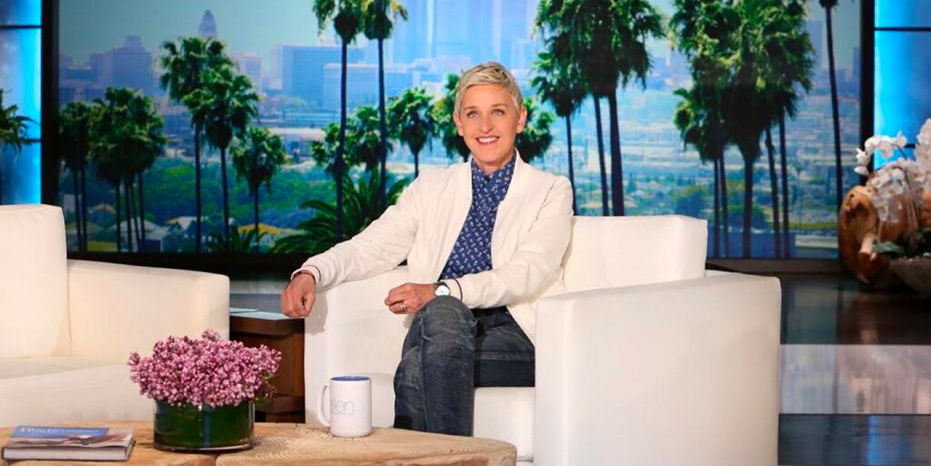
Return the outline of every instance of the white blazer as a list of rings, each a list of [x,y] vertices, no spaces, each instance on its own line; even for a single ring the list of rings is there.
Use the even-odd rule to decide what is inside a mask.
[[[517,159],[509,188],[498,209],[491,241],[492,270],[458,278],[458,284],[448,280],[452,295],[471,308],[507,306],[514,319],[530,339],[534,341],[535,317],[531,304],[542,296],[563,291],[561,265],[570,240],[572,211],[572,190],[568,179],[540,171],[524,162],[515,154]],[[419,176],[402,192],[397,203],[355,237],[307,260],[298,271],[307,271],[315,277],[318,287],[324,289],[348,281],[367,278],[393,269],[406,259],[413,283],[433,283],[438,280],[463,226],[472,202],[471,162],[464,162],[442,169],[423,168]]]

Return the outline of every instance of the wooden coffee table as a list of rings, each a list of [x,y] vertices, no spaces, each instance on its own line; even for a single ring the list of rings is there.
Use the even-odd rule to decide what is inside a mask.
[[[367,465],[373,464],[438,466],[442,465],[477,466],[493,466],[514,465],[516,461],[516,448],[509,443],[492,440],[434,434],[387,428],[377,428],[367,437],[351,439],[334,437],[328,434],[325,428],[302,424],[272,423],[257,423],[255,430],[256,445],[254,449],[242,452],[220,455],[180,454],[155,450],[152,444],[152,421],[105,421],[101,422],[81,422],[82,426],[94,427],[99,426],[132,428],[137,442],[128,464],[147,465],[192,465],[196,466],[229,465]],[[75,463],[27,461],[14,463],[17,465],[58,465]],[[12,428],[0,428],[0,445],[4,444],[12,432]]]

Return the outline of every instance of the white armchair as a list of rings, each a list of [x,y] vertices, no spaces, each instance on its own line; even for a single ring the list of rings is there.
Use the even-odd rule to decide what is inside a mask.
[[[228,335],[229,279],[223,275],[92,262],[67,260],[63,217],[60,207],[31,205],[27,206],[0,206],[0,426],[70,422],[92,419],[145,419],[151,417],[152,405],[129,379],[127,362],[130,351],[149,353],[155,342],[170,335],[197,335],[209,327]]]
[[[474,436],[505,440],[516,446],[521,464],[554,465],[597,465],[604,464],[775,465],[777,460],[778,422],[778,360],[781,290],[777,279],[704,270],[707,235],[706,222],[679,216],[575,218],[571,247],[564,261],[567,293],[542,299],[537,303],[535,388],[480,388],[476,390]],[[390,426],[393,420],[393,376],[410,319],[389,314],[382,302],[389,289],[407,280],[406,269],[400,268],[377,277],[332,288],[321,295],[305,327],[305,378],[308,422],[316,419],[316,395],[329,376],[365,373],[373,378],[373,418],[377,426]]]

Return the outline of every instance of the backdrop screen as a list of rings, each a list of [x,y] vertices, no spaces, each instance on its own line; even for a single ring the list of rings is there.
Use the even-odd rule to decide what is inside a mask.
[[[312,0],[186,0],[60,0],[61,201],[67,216],[69,249],[90,251],[314,253],[362,230],[422,167],[444,167],[464,160],[463,143],[450,127],[449,90],[463,69],[488,60],[500,61],[516,76],[531,113],[528,129],[517,141],[522,154],[534,167],[573,178],[577,215],[637,215],[682,214],[709,220],[709,257],[836,258],[837,194],[859,183],[854,168],[860,117],[860,1],[842,1],[832,11],[833,51],[828,38],[826,12],[817,1],[717,2],[654,0],[638,14],[647,19],[633,35],[621,18],[607,32],[558,12],[542,11],[539,0],[383,0],[392,29],[365,28],[380,13],[374,8],[357,12],[360,26],[344,53],[333,23],[339,11],[324,15]],[[343,89],[346,115],[343,161],[346,168],[338,203],[336,176]],[[775,30],[782,33],[753,34],[761,43],[742,46],[737,35]],[[382,134],[379,77],[384,75],[385,130]],[[599,2],[565,1],[582,9],[597,9]],[[630,53],[642,39],[648,56]],[[832,86],[829,52],[833,52],[836,84]],[[696,45],[711,37],[720,49]],[[626,60],[590,60],[594,57],[634,57]],[[831,93],[837,96],[837,133]],[[733,9],[734,15],[713,15],[714,10]],[[385,182],[378,176],[384,152]],[[576,18],[603,13],[583,10]]]

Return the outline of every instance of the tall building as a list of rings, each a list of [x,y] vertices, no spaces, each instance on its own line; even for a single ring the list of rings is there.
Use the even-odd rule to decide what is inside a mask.
[[[213,15],[210,10],[206,10],[202,17],[198,30],[198,37],[215,39],[218,37],[217,30],[217,26]]]
[[[472,1],[466,2],[459,0],[434,0],[433,17],[432,57],[443,56],[453,57],[464,56],[471,57],[471,50],[474,46],[473,40],[478,40],[478,37],[471,37],[469,29],[474,10],[478,9],[479,5],[487,3],[491,0],[475,0],[476,6]]]
[[[127,36],[124,44],[105,53],[101,57],[97,74],[99,84],[105,87],[125,87],[138,89],[147,94],[153,92],[154,78],[152,67],[153,63],[153,56],[143,47],[140,36]],[[92,68],[94,64],[94,59],[92,55]]]
[[[339,45],[316,45],[312,46],[280,45],[282,94],[300,97],[310,103],[316,103],[321,106],[324,102],[324,69],[329,64],[335,64],[338,71],[341,63],[341,50]],[[363,58],[363,50],[358,47],[348,47],[348,63],[357,63]],[[372,82],[377,82],[374,77]]]
[[[435,0],[433,9],[432,48],[432,56],[468,57],[472,64],[493,60],[511,66],[514,44],[528,39],[530,35],[530,26],[528,8],[528,0],[472,0],[465,2],[454,0]]]
[[[350,113],[353,108],[362,105],[377,105],[378,92],[377,65],[362,63],[349,64],[347,71],[347,107]],[[340,106],[341,66],[338,62],[325,65],[323,88],[323,110],[338,110]],[[386,81],[390,81],[391,75],[386,75]]]
[[[528,19],[528,0],[501,0],[501,6],[499,14],[500,20],[500,43],[497,47],[500,51],[499,61],[507,67],[520,67],[515,61],[519,58],[514,56],[514,52],[523,52],[527,50],[527,45],[516,45],[530,40],[530,23]],[[521,57],[518,59],[526,61],[527,57]],[[530,57],[531,62],[535,57]]]
[[[249,77],[253,84],[258,88],[262,87],[261,61],[261,57],[254,53],[239,53],[234,55],[234,60],[238,65],[239,71]]]
[[[398,96],[406,89],[415,86],[414,73],[410,66],[402,65],[388,65],[385,71],[385,84],[386,100]]]
[[[406,0],[404,3],[408,11],[408,21],[395,21],[394,30],[391,37],[393,57],[391,62],[401,64],[410,64],[416,59],[429,57],[428,40],[429,21],[427,0]]]
[[[809,34],[811,42],[816,54],[814,58],[815,72],[817,73],[820,68],[828,68],[828,57],[827,57],[824,44],[826,40],[824,23],[820,21],[809,21],[805,23],[805,28]]]

